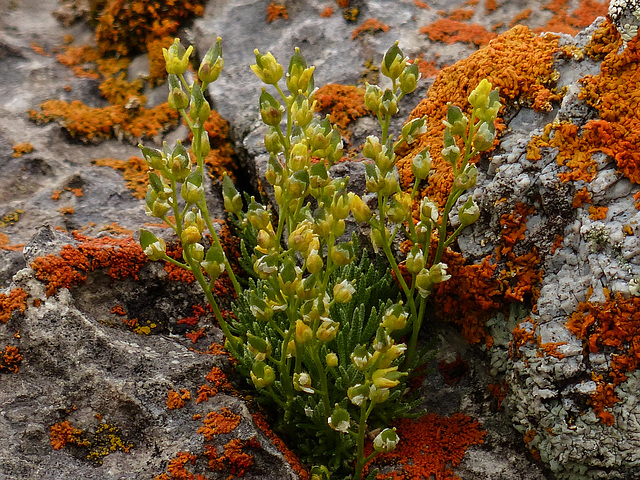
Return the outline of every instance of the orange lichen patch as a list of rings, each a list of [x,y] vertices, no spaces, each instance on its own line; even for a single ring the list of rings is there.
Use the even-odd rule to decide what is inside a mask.
[[[185,389],[181,389],[180,392],[174,391],[173,389],[168,393],[168,397],[166,402],[167,408],[171,410],[183,408],[185,405],[185,401],[190,400],[191,396],[189,390]]]
[[[620,400],[615,394],[614,385],[604,382],[601,375],[592,374],[593,381],[596,381],[596,391],[590,397],[588,404],[591,405],[596,415],[602,423],[611,426],[615,424],[615,419],[611,413],[604,408],[611,408],[614,404]]]
[[[332,16],[335,12],[334,9],[328,6],[321,12],[320,17],[323,18],[328,18]]]
[[[212,440],[214,436],[229,433],[239,426],[241,420],[241,416],[232,412],[228,407],[222,407],[219,413],[215,411],[209,412],[203,420],[204,426],[198,429],[198,433],[202,433],[206,441]]]
[[[336,2],[339,8],[348,8],[350,4],[350,0],[336,0]]]
[[[360,117],[371,114],[370,110],[365,107],[364,102],[364,90],[358,87],[351,85],[327,84],[317,90],[315,97],[317,102],[316,111],[329,115],[330,122],[337,125],[344,137],[350,137],[350,133],[347,129],[348,124]]]
[[[198,329],[185,333],[185,337],[191,340],[194,345],[199,339],[206,337],[206,334],[203,329]]]
[[[446,117],[447,103],[450,102],[469,112],[468,97],[472,90],[485,78],[495,87],[499,87],[500,99],[503,104],[514,102],[533,104],[542,89],[550,89],[553,82],[553,55],[558,47],[558,37],[548,35],[543,37],[535,36],[526,26],[517,26],[493,40],[487,47],[481,49],[453,66],[444,68],[436,78],[427,95],[411,114],[410,119],[426,116],[428,120],[427,133],[418,138],[411,146],[399,149],[397,162],[403,188],[407,188],[412,184],[411,161],[414,155],[428,146],[431,148],[433,174],[428,186],[421,190],[420,196],[427,196],[440,205],[444,205],[452,184],[451,166],[443,160],[439,152],[443,149],[442,139],[444,128],[442,122]],[[499,133],[505,128],[499,118],[496,126]]]
[[[429,39],[435,42],[442,42],[446,44],[451,44],[459,42],[473,44],[481,47],[497,36],[494,32],[487,31],[482,25],[476,24],[470,24],[447,18],[440,18],[427,26],[420,28],[419,33],[427,35]]]
[[[608,9],[608,1],[600,2],[593,0],[581,0],[578,6],[570,14],[568,9],[569,0],[552,0],[542,7],[552,12],[552,17],[545,26],[535,29],[540,32],[550,31],[575,35],[579,32],[579,30],[588,26],[599,16],[606,16]]]
[[[502,403],[506,397],[508,390],[508,384],[505,380],[499,383],[490,383],[487,387],[491,396],[496,399],[497,403],[496,407],[498,411],[502,411]]]
[[[253,464],[253,455],[244,451],[245,448],[259,449],[262,445],[253,437],[247,440],[235,439],[230,440],[224,447],[224,455],[218,456],[216,447],[213,445],[206,445],[203,453],[209,460],[209,467],[215,471],[219,471],[227,469],[231,472],[231,476],[227,477],[229,479],[234,477],[232,476],[242,477]]]
[[[591,193],[584,187],[576,193],[573,198],[572,205],[573,208],[577,208],[581,207],[585,203],[592,203],[592,198]]]
[[[64,215],[68,215],[76,213],[75,212],[74,208],[70,206],[65,206],[67,207],[62,207],[56,210],[59,212]]]
[[[30,47],[36,54],[44,56],[52,56],[47,52],[46,52],[43,46],[34,41],[30,42]]]
[[[97,159],[92,162],[96,165],[109,167],[122,172],[126,182],[126,186],[131,192],[133,196],[139,199],[144,199],[148,188],[148,173],[149,168],[145,161],[138,157],[130,157],[127,161],[110,158]]]
[[[552,254],[556,252],[557,249],[562,247],[562,245],[564,238],[562,235],[556,235],[556,237],[553,244],[551,248],[551,252]]]
[[[107,269],[107,274],[115,280],[125,278],[130,276],[137,280],[137,273],[148,260],[139,244],[130,237],[117,239],[107,237],[95,238],[85,237],[73,231],[75,238],[81,242],[77,247],[69,245],[63,246],[61,252],[57,255],[50,254],[44,257],[36,257],[31,266],[35,272],[37,279],[46,282],[46,296],[54,295],[61,288],[69,288],[84,282],[88,272],[103,268]]]
[[[608,210],[608,207],[604,206],[592,206],[594,205],[590,206],[588,210],[589,214],[589,217],[594,220],[601,220],[606,218]]]
[[[614,419],[603,409],[612,406],[617,400],[612,389],[627,379],[626,373],[636,370],[640,364],[640,297],[624,298],[619,292],[613,296],[605,289],[605,302],[597,303],[586,301],[579,304],[576,310],[569,318],[567,324],[567,329],[577,337],[583,341],[585,350],[590,353],[596,353],[602,350],[611,354],[611,364],[607,377],[599,376],[594,379],[598,385],[598,391],[592,395],[591,404],[599,418],[605,423],[610,424]]]
[[[603,59],[600,74],[593,76],[586,76],[582,79],[583,87],[580,97],[599,112],[600,120],[591,121],[585,127],[594,129],[594,147],[614,158],[620,171],[634,183],[640,183],[640,121],[636,114],[640,104],[640,96],[637,86],[640,82],[640,70],[637,66],[640,61],[637,37],[628,43],[626,48],[618,56],[617,51],[621,44],[621,40],[614,26],[607,20],[605,27],[608,31],[602,29],[600,38],[592,40],[594,50],[600,44],[595,42],[607,42],[616,46]]]
[[[146,102],[146,97],[142,96],[140,93],[143,87],[143,83],[141,79],[134,80],[133,82],[128,82],[126,78],[126,73],[122,72],[117,76],[113,76],[106,79],[100,84],[99,88],[103,97],[113,105],[124,105],[133,98],[143,106]]]
[[[15,288],[10,291],[8,295],[4,293],[0,293],[0,323],[6,323],[11,317],[13,311],[17,310],[20,314],[24,313],[27,307],[27,303],[28,293],[20,288]]]
[[[33,145],[27,142],[23,142],[25,143],[20,143],[15,145],[12,147],[13,151],[12,157],[18,158],[25,154],[32,152],[34,149]]]
[[[519,348],[529,343],[534,345],[537,341],[535,334],[537,324],[531,322],[531,318],[528,318],[517,325],[512,331],[512,339],[509,345],[509,354],[511,358],[520,357]],[[522,324],[526,322],[532,323],[532,325],[531,329],[525,328]]]
[[[532,12],[532,8],[528,8],[517,14],[511,21],[509,25],[511,27],[512,27],[530,18]]]
[[[419,71],[423,78],[432,78],[436,76],[441,70],[441,68],[437,66],[435,60],[425,60],[422,53],[420,56],[417,60],[418,62],[418,67]]]
[[[270,23],[279,18],[288,19],[289,17],[286,5],[283,5],[272,1],[267,8],[267,23]]]
[[[63,421],[63,422],[52,425],[50,429],[50,442],[54,449],[58,450],[70,443],[77,443],[82,430],[78,429],[72,427],[69,421]]]
[[[309,474],[298,458],[272,430],[267,421],[262,414],[257,412],[251,415],[256,426],[256,427],[260,429],[280,452],[301,480],[309,480]]]
[[[448,18],[452,20],[459,21],[465,21],[471,19],[475,13],[474,10],[465,9],[461,8],[456,8],[452,12],[448,14]]]
[[[172,263],[164,261],[164,269],[168,274],[168,278],[172,281],[177,281],[187,283],[191,283],[195,281],[195,276],[189,271]],[[167,255],[172,258],[179,261],[183,261],[182,252],[182,246],[179,244],[168,244],[166,251]]]
[[[620,37],[617,30],[609,19],[607,19],[599,25],[584,49],[586,55],[595,60],[601,61],[610,53],[615,52],[619,49],[620,45],[619,41]]]
[[[483,443],[486,432],[482,431],[479,422],[461,413],[455,413],[450,417],[441,417],[433,413],[429,413],[417,420],[404,419],[394,422],[400,442],[393,452],[378,455],[368,466],[377,465],[397,465],[397,469],[390,473],[378,474],[377,479],[405,480],[423,478],[434,478],[438,480],[459,480],[451,468],[460,464],[468,447]],[[365,447],[365,454],[371,453],[373,445],[369,444]]]
[[[486,12],[490,12],[494,11],[498,8],[496,0],[486,0],[485,3],[485,8]]]
[[[54,191],[53,191],[50,198],[55,201],[57,201],[60,199],[60,195],[62,192],[62,190],[56,190]]]
[[[127,56],[139,52],[141,48],[153,40],[172,35],[176,32],[181,22],[193,16],[201,16],[204,12],[204,0],[189,0],[178,2],[166,2],[158,0],[139,0],[132,2],[125,0],[108,0],[98,4],[99,8],[95,12],[98,24],[95,31],[97,43],[102,53]]]
[[[100,57],[100,52],[96,49],[88,45],[82,46],[78,46],[64,45],[62,53],[56,55],[57,60],[62,64],[68,67],[73,71],[74,75],[80,78],[99,79],[101,77],[94,64]]]
[[[85,141],[97,141],[109,138],[113,135],[121,134],[128,138],[151,138],[175,124],[178,119],[178,114],[165,103],[159,105],[150,109],[142,108],[128,108],[124,105],[113,105],[102,108],[88,106],[79,101],[48,100],[43,103],[40,111],[33,110],[29,111],[30,118],[39,123],[47,123],[55,121],[68,131],[71,136],[80,138]]]
[[[170,460],[167,467],[168,475],[164,473],[155,477],[154,480],[196,480],[196,476],[187,470],[186,467],[189,464],[194,465],[198,457],[195,455],[188,452],[178,452],[175,457]]]
[[[2,358],[0,360],[0,373],[6,370],[13,373],[18,373],[18,365],[23,361],[23,356],[19,353],[19,349],[15,346],[11,345],[6,345],[4,351],[2,354]]]
[[[389,25],[385,24],[374,18],[372,18],[365,21],[358,27],[354,29],[352,33],[351,40],[355,40],[359,36],[365,33],[373,33],[381,31],[385,33],[390,29]]]
[[[552,357],[560,359],[564,358],[566,355],[557,351],[557,347],[568,344],[565,342],[555,342],[541,343],[540,337],[538,340],[538,346],[537,357]]]

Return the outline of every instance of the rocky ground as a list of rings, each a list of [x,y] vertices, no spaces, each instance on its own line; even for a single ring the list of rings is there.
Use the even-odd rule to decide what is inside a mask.
[[[639,300],[637,164],[640,159],[638,56],[632,26],[640,15],[636,2],[615,2],[615,19],[624,37],[604,18],[608,6],[598,1],[308,1],[276,3],[234,0],[208,3],[202,11],[185,1],[182,10],[200,14],[183,20],[176,34],[203,54],[219,35],[223,38],[225,72],[207,93],[217,113],[210,133],[216,154],[211,164],[213,175],[230,168],[243,188],[255,192],[266,167],[257,100],[261,86],[248,66],[255,61],[253,50],[270,51],[284,64],[296,45],[316,68],[316,84],[356,85],[380,76],[375,66],[396,39],[407,56],[418,59],[426,81],[404,102],[396,128],[411,114],[430,114],[430,129],[415,148],[439,144],[442,106],[449,100],[463,107],[467,93],[485,76],[501,89],[502,125],[494,150],[478,162],[479,176],[473,195],[483,210],[479,221],[460,237],[457,250],[448,260],[455,277],[435,296],[433,321],[425,328],[424,339],[437,338],[438,352],[421,388],[432,425],[442,426],[425,434],[436,478],[486,479],[635,478],[639,475],[640,411],[637,402]],[[187,140],[187,130],[162,114],[167,91],[154,67],[163,38],[136,38],[125,48],[117,40],[145,29],[120,10],[107,37],[87,1],[11,0],[0,5],[0,287],[0,479],[111,479],[230,478],[305,478],[304,472],[284,444],[272,434],[221,350],[222,335],[204,309],[199,290],[173,270],[147,261],[131,237],[151,219],[144,215],[144,170],[135,145]],[[345,124],[351,159],[336,166],[358,189],[364,175],[358,149],[376,123],[366,114]],[[475,421],[487,435],[464,450],[453,440]],[[84,103],[53,120],[51,99]],[[209,185],[212,211],[223,217],[216,181]],[[211,448],[217,449],[219,472],[208,468]],[[336,111],[355,108],[342,96]],[[409,161],[416,150],[406,150],[400,162]],[[99,56],[75,48],[91,45]],[[213,434],[210,425],[231,425]],[[103,59],[131,60],[117,66]]]

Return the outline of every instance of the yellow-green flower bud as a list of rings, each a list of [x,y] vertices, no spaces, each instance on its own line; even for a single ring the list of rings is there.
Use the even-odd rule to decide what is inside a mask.
[[[270,222],[270,216],[267,210],[260,204],[256,202],[254,197],[251,197],[247,212],[246,217],[248,221],[254,228],[258,230],[267,228]]]
[[[387,242],[390,240],[391,233],[386,226],[384,228],[385,236],[383,239],[382,232],[377,228],[372,228],[370,234],[371,243],[375,253],[378,253],[379,250],[384,248],[385,238]]]
[[[283,68],[276,60],[273,55],[269,52],[263,55],[255,48],[254,53],[256,57],[256,64],[250,66],[251,69],[263,83],[275,85],[281,79],[284,73]]]
[[[489,107],[489,94],[490,94],[492,85],[487,79],[483,79],[475,89],[471,93],[468,98],[469,103],[476,109],[485,109]]]
[[[447,118],[443,123],[450,131],[451,135],[464,136],[467,132],[468,120],[466,116],[459,107],[448,103]]]
[[[261,118],[266,125],[277,127],[280,123],[285,109],[272,95],[267,92],[265,88],[262,88],[262,92],[259,99],[260,110]]]
[[[481,152],[489,150],[493,145],[496,135],[495,128],[492,123],[482,123],[479,128],[475,133],[473,140],[473,147],[477,152]]]
[[[307,169],[310,167],[310,158],[308,148],[306,144],[302,143],[297,143],[292,146],[290,154],[290,159],[289,166],[293,172],[300,170]]]
[[[393,388],[399,384],[399,380],[402,376],[407,375],[407,372],[398,372],[398,366],[388,367],[390,368],[378,369],[372,373],[372,381],[376,388],[380,389],[385,388]]]
[[[271,385],[275,380],[275,373],[272,367],[261,361],[256,361],[253,365],[250,375],[251,379],[255,386],[259,389],[265,388]]]
[[[363,155],[367,158],[372,159],[370,160],[375,160],[382,151],[382,144],[377,136],[370,135],[366,139],[365,143],[362,149]]]
[[[407,323],[408,313],[404,310],[403,303],[400,302],[391,306],[386,309],[382,319],[381,324],[389,334],[390,333],[397,330],[401,330],[405,328]]]
[[[353,245],[351,242],[344,243],[344,242],[334,246],[331,250],[331,258],[336,266],[343,266],[349,264],[353,260],[355,255]]]
[[[408,221],[411,217],[412,199],[410,193],[401,192],[397,192],[391,200],[387,215],[391,222],[399,224]]]
[[[204,192],[204,188],[202,184],[202,176],[200,172],[196,171],[189,175],[185,181],[182,185],[181,190],[181,195],[184,200],[189,204],[195,204],[201,199]]]
[[[414,156],[411,167],[412,168],[412,172],[417,181],[425,180],[429,175],[431,167],[431,158],[429,150],[429,146]]]
[[[325,317],[322,317],[322,321],[316,332],[316,336],[318,340],[326,343],[334,340],[338,332],[339,327],[339,323]]]
[[[302,391],[306,393],[313,394],[314,392],[312,385],[312,380],[310,375],[305,372],[300,373],[295,373],[293,377],[294,388],[299,391]]]
[[[361,371],[365,371],[372,359],[372,356],[364,345],[358,345],[353,351],[350,356],[351,361],[357,370]]]
[[[165,201],[158,198],[158,196],[150,185],[147,192],[146,199],[146,214],[158,218],[164,218],[165,214],[171,209],[170,205]]]
[[[235,188],[232,181],[226,172],[223,175],[223,193],[224,207],[229,213],[238,214],[242,211],[243,204],[241,196]]]
[[[417,59],[411,64],[406,66],[403,71],[399,78],[400,87],[402,92],[406,94],[412,93],[417,87],[417,83],[421,77],[419,70],[418,63]]]
[[[307,271],[312,274],[317,274],[323,269],[324,265],[322,258],[318,253],[318,250],[314,249],[311,249],[306,259],[306,263],[305,263]]]
[[[186,228],[182,231],[181,240],[182,244],[186,246],[192,244],[201,240],[202,236],[200,231],[197,226],[191,225]]]
[[[432,290],[434,284],[430,276],[429,270],[424,268],[416,275],[416,287],[420,296],[424,298],[428,297]]]
[[[439,263],[432,265],[430,269],[430,277],[434,284],[440,283],[449,280],[452,276],[447,274],[447,266],[444,262],[439,262]]]
[[[161,170],[165,168],[167,164],[167,160],[166,155],[164,155],[162,151],[154,148],[150,148],[146,147],[141,144],[137,144],[142,153],[145,161],[152,169]]]
[[[187,94],[183,91],[182,85],[179,79],[176,75],[170,74],[168,78],[169,89],[168,100],[169,107],[175,110],[180,110],[184,109],[188,106],[189,102],[189,98]]]
[[[407,256],[405,263],[407,270],[412,274],[417,274],[425,267],[425,262],[424,255],[421,248],[415,245]]]
[[[190,46],[185,50],[177,37],[168,49],[164,48],[162,50],[165,61],[167,73],[178,75],[182,74],[187,70],[189,62],[189,56],[193,50],[193,46]]]
[[[467,190],[475,186],[477,178],[478,171],[476,165],[470,164],[465,167],[464,171],[454,178],[453,189],[462,190]]]
[[[310,187],[317,190],[327,186],[330,181],[326,167],[323,161],[312,165],[309,170],[310,176]]]
[[[365,162],[365,176],[366,188],[368,192],[376,193],[381,190],[384,185],[384,181],[381,177],[380,171],[377,166],[373,163],[369,162]]]
[[[308,99],[298,96],[295,102],[291,106],[291,114],[292,118],[300,127],[304,129],[311,122],[314,117],[315,101],[314,103],[311,108],[310,108]]]
[[[140,241],[141,246],[144,252],[150,260],[155,261],[159,260],[164,258],[166,254],[166,244],[163,239],[158,239],[154,234],[141,228]]]
[[[347,218],[350,212],[349,199],[346,190],[341,190],[334,195],[332,204],[330,205],[329,210],[334,219],[338,219],[338,220]]]
[[[264,143],[267,150],[271,155],[276,155],[283,151],[283,146],[281,140],[280,134],[278,132],[278,126],[271,126],[268,131],[265,135]],[[273,185],[274,183],[268,176],[267,179]]]
[[[296,47],[290,61],[286,78],[287,87],[291,93],[295,95],[300,91],[309,94],[313,89],[313,74],[315,67],[307,67],[306,61],[299,48]]]
[[[375,351],[380,352],[385,352],[392,344],[393,346],[393,341],[387,332],[387,331],[382,325],[377,328],[375,339],[374,338],[373,347]]]
[[[288,187],[288,192],[293,199],[303,198],[307,195],[309,187],[309,173],[305,170],[296,170],[292,176],[285,180],[284,184]]]
[[[465,227],[473,223],[478,219],[480,215],[480,211],[478,206],[470,196],[469,199],[462,205],[458,211],[459,220],[462,226]]]
[[[207,131],[203,129],[200,139],[200,154],[204,159],[210,153],[211,149],[209,137],[209,135]]]
[[[372,216],[372,212],[368,205],[363,201],[361,197],[350,191],[348,195],[349,199],[349,205],[352,213],[357,222],[366,223],[370,220]]]
[[[421,135],[427,132],[426,121],[426,117],[414,119],[405,124],[402,129],[402,138],[404,138],[407,144],[411,144]]]
[[[209,118],[211,111],[210,105],[203,95],[200,85],[196,81],[191,88],[191,100],[189,106],[189,116],[193,122],[199,125],[203,125]]]
[[[380,190],[383,196],[390,196],[399,191],[400,191],[398,176],[398,172],[395,166],[391,171],[387,172],[384,178],[383,186]]]
[[[205,255],[204,250],[204,246],[199,243],[195,243],[188,246],[190,255],[193,260],[199,263],[203,260]]]
[[[388,400],[390,393],[388,388],[379,388],[372,384],[369,389],[369,397],[370,401],[374,404],[379,404],[383,403]]]
[[[391,79],[397,79],[402,73],[405,68],[407,61],[398,45],[398,40],[390,47],[385,54],[381,66],[381,73]]]
[[[396,429],[395,427],[391,429],[387,428],[382,431],[375,437],[373,442],[374,450],[379,453],[387,453],[393,451],[396,447],[400,439],[396,433]]]
[[[436,224],[438,220],[439,215],[438,206],[434,202],[430,200],[426,197],[424,197],[421,202],[420,209],[420,221],[426,224],[430,223]]]
[[[350,415],[347,410],[341,407],[336,403],[331,415],[327,420],[328,424],[332,429],[337,431],[341,433],[348,433],[350,427],[351,421]]]
[[[394,115],[398,112],[397,101],[397,97],[390,89],[386,89],[382,96],[379,110],[380,114],[384,116],[389,115]]]
[[[396,344],[392,345],[383,353],[378,362],[379,368],[387,368],[398,358],[405,352],[407,348],[406,344]]]
[[[310,326],[305,323],[302,320],[298,319],[295,324],[295,340],[298,345],[303,345],[307,343],[312,340],[313,336],[313,331]]]
[[[347,303],[351,301],[352,297],[355,292],[355,288],[353,287],[352,283],[345,279],[340,282],[333,287],[333,293],[335,301],[339,303]]]
[[[273,231],[273,227],[269,224],[266,229],[259,230],[257,237],[257,241],[258,247],[255,248],[260,249],[259,251],[264,254],[268,253],[271,249],[277,245],[276,237]]]
[[[270,355],[272,350],[270,343],[266,340],[260,337],[254,335],[248,332],[247,337],[247,346],[249,350],[252,354],[255,361],[264,361]]]
[[[373,85],[367,84],[365,92],[364,101],[366,107],[375,113],[378,113],[381,104],[383,92],[377,85]]]
[[[395,164],[395,154],[393,151],[393,145],[385,145],[380,153],[378,153],[375,159],[375,163],[381,172],[385,174],[392,169]],[[393,137],[389,137],[390,139]]]
[[[288,241],[289,247],[295,250],[303,253],[307,252],[314,238],[313,227],[312,222],[306,219],[297,225],[297,227],[290,233]]]
[[[348,388],[347,395],[352,404],[356,406],[360,406],[368,399],[370,390],[368,386],[364,384],[357,384]]]
[[[339,364],[339,359],[336,353],[331,352],[326,355],[325,360],[327,366],[331,368],[336,368]]]
[[[217,80],[224,66],[224,59],[222,55],[221,37],[218,37],[216,42],[207,52],[203,58],[198,71],[198,78],[205,84],[211,83]]]
[[[442,149],[442,155],[445,161],[454,166],[456,166],[461,154],[459,147],[456,145],[451,145]]]
[[[172,152],[169,161],[169,166],[174,179],[179,182],[183,182],[191,172],[191,159],[188,152],[179,140],[178,140]]]

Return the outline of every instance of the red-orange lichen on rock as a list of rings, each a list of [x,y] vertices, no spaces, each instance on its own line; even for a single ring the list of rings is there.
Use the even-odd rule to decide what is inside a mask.
[[[485,3],[485,8],[486,12],[490,12],[494,11],[498,8],[496,0],[486,0]]]
[[[289,19],[288,11],[286,5],[280,4],[273,1],[267,6],[267,23],[270,23],[279,18],[285,19]]]
[[[608,207],[604,206],[597,206],[591,205],[588,210],[589,214],[589,217],[594,220],[601,220],[606,218],[608,210]]]
[[[155,477],[154,480],[196,480],[196,476],[186,469],[187,464],[194,465],[197,459],[197,455],[192,454],[188,452],[178,452],[175,457],[170,460],[167,468],[168,474],[162,474]]]
[[[13,345],[6,345],[4,351],[0,360],[0,373],[6,370],[13,373],[18,373],[18,365],[23,361],[23,356],[19,353],[19,349]]]
[[[69,421],[62,421],[64,422],[57,423],[51,426],[50,431],[50,442],[55,450],[59,450],[69,443],[76,443],[83,430],[77,429],[72,427]]]
[[[585,350],[589,353],[597,353],[601,351],[611,354],[610,370],[606,376],[600,375],[593,379],[597,382],[597,391],[590,397],[591,404],[599,418],[605,423],[612,424],[614,418],[604,409],[610,407],[618,400],[614,393],[614,388],[627,379],[627,373],[636,370],[640,364],[640,297],[624,298],[619,292],[613,296],[605,289],[605,300],[602,304],[588,301],[581,302],[569,318],[567,324],[568,330],[583,341]]]
[[[373,464],[390,465],[397,465],[398,469],[390,473],[378,474],[377,479],[409,480],[424,478],[434,478],[438,480],[460,480],[453,473],[451,467],[457,467],[461,462],[469,446],[483,443],[486,432],[482,431],[480,423],[461,413],[455,413],[450,417],[441,417],[433,413],[429,413],[417,420],[404,419],[394,422],[400,442],[395,450],[389,453],[381,454],[374,458]],[[364,450],[368,454],[373,450],[370,443]]]
[[[334,13],[334,9],[327,5],[320,15],[321,18],[327,18],[331,17]]]
[[[34,148],[32,144],[27,142],[23,142],[15,145],[12,147],[13,151],[13,152],[12,156],[16,158],[20,157],[24,154],[31,153],[34,149]]]
[[[435,42],[443,42],[447,44],[451,44],[459,42],[473,44],[481,47],[497,36],[494,32],[487,31],[486,28],[478,24],[470,24],[448,18],[439,18],[434,22],[427,26],[420,28],[419,33],[427,35],[429,39]]]
[[[27,303],[28,293],[20,288],[15,288],[10,291],[8,295],[4,293],[0,293],[0,323],[6,323],[11,317],[13,311],[17,310],[20,314],[24,313],[27,307]]]
[[[167,408],[171,410],[175,409],[179,409],[185,407],[186,401],[191,399],[191,393],[186,389],[182,389],[178,392],[172,389],[168,393],[167,401],[166,402]]]
[[[446,117],[447,103],[450,102],[469,112],[469,107],[467,98],[473,89],[485,78],[495,87],[499,87],[500,99],[504,105],[514,102],[533,104],[542,91],[550,89],[554,79],[553,56],[558,46],[558,38],[552,35],[536,36],[526,26],[517,26],[493,40],[489,45],[472,54],[468,58],[442,70],[436,78],[427,95],[411,114],[410,119],[426,116],[428,120],[427,133],[418,138],[411,146],[400,149],[398,163],[403,189],[412,183],[411,164],[412,157],[427,146],[431,146],[432,164],[432,176],[427,187],[421,190],[420,195],[427,196],[440,205],[444,205],[452,184],[451,166],[441,158],[440,152],[443,148],[442,137],[444,129],[442,122]],[[502,131],[504,126],[499,118],[497,124],[498,133]]]
[[[234,476],[242,477],[253,464],[253,455],[245,451],[245,448],[258,449],[262,447],[255,437],[246,440],[238,439],[233,439],[226,443],[224,447],[224,455],[218,456],[216,447],[213,445],[205,445],[204,455],[209,459],[209,467],[215,471],[221,471],[227,469],[232,473],[226,478],[231,480]]]
[[[94,238],[85,237],[74,231],[74,237],[81,243],[76,247],[65,244],[58,255],[50,254],[44,257],[36,257],[31,265],[36,274],[36,279],[46,282],[46,295],[50,296],[56,293],[59,288],[69,288],[85,281],[87,273],[98,269],[106,268],[109,276],[116,280],[132,276],[136,281],[138,272],[148,260],[139,244],[130,237],[117,239],[108,237]]]
[[[256,426],[264,433],[280,452],[301,480],[309,480],[309,474],[298,458],[276,434],[275,434],[262,414],[258,413],[253,413],[252,417]]]
[[[361,117],[371,114],[371,111],[364,106],[364,89],[351,85],[327,84],[317,90],[315,97],[317,102],[316,111],[324,114],[328,114],[330,122],[337,125],[344,137],[350,137],[350,133],[347,128],[348,124]]]
[[[597,110],[601,119],[588,122],[583,129],[590,129],[593,133],[591,147],[593,151],[599,150],[614,158],[619,170],[634,183],[640,183],[640,120],[637,115],[640,104],[640,69],[638,65],[640,61],[639,36],[627,43],[627,47],[618,55],[617,51],[621,44],[621,39],[615,27],[608,20],[592,39],[592,50],[601,42],[603,48],[609,49],[613,45],[602,61],[600,74],[592,76],[586,76],[581,80],[583,85],[580,97]]]
[[[587,189],[585,186],[581,190],[577,191],[573,198],[572,205],[573,208],[577,208],[581,207],[585,203],[591,203],[592,201],[591,193]]]
[[[198,429],[198,433],[201,433],[204,437],[206,441],[212,440],[214,436],[229,433],[237,428],[241,420],[241,416],[233,412],[227,407],[222,407],[220,412],[212,411],[207,414],[203,421],[204,426]]]
[[[475,12],[473,10],[461,8],[456,8],[447,15],[449,19],[457,21],[463,21],[470,20],[473,16]]]
[[[359,36],[365,33],[374,33],[380,31],[386,33],[390,29],[389,25],[385,24],[378,20],[374,18],[370,18],[365,21],[358,27],[354,29],[352,33],[351,40],[355,40]]]
[[[487,387],[491,396],[496,399],[496,407],[498,411],[502,411],[502,403],[506,397],[508,390],[508,384],[505,379],[504,381],[497,383],[490,383]]]

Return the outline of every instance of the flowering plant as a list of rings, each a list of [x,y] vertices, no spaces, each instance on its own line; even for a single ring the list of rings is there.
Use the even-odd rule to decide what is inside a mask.
[[[189,152],[183,144],[157,149],[139,146],[150,169],[147,213],[166,222],[175,231],[183,246],[183,262],[167,257],[165,243],[144,229],[139,240],[150,259],[168,261],[191,271],[201,286],[226,337],[226,347],[238,361],[237,369],[251,381],[262,405],[277,405],[276,426],[299,446],[298,451],[314,466],[311,477],[317,479],[348,475],[361,480],[367,462],[378,453],[392,451],[401,439],[388,424],[395,417],[408,415],[416,403],[405,394],[407,378],[428,358],[428,349],[418,352],[417,341],[427,300],[435,285],[450,278],[441,255],[465,227],[475,221],[481,212],[470,197],[458,210],[460,226],[450,234],[447,228],[449,214],[463,193],[474,186],[477,170],[468,160],[491,147],[495,133],[493,123],[500,105],[496,91],[484,80],[468,98],[474,109],[469,119],[459,107],[449,106],[442,154],[454,173],[454,184],[442,212],[430,199],[416,199],[419,184],[429,179],[431,161],[428,148],[413,157],[412,170],[415,180],[410,194],[400,189],[394,151],[426,132],[426,118],[415,119],[405,124],[397,141],[389,132],[390,120],[403,96],[414,90],[420,77],[416,63],[409,63],[396,43],[385,53],[380,71],[390,80],[391,88],[367,85],[364,103],[379,119],[382,136],[368,136],[364,149],[368,201],[348,190],[348,178],[331,178],[330,167],[343,156],[343,143],[336,125],[315,115],[314,69],[296,48],[286,72],[272,54],[255,51],[256,63],[250,68],[272,91],[263,88],[259,98],[260,116],[268,128],[264,144],[270,155],[265,176],[273,190],[276,204],[271,208],[252,197],[245,203],[227,175],[222,182],[224,205],[239,229],[250,277],[246,288],[241,289],[213,227],[204,195],[204,158],[210,149],[204,125],[211,109],[204,95],[207,85],[218,78],[224,63],[220,38],[201,61],[197,80],[190,85],[184,79],[191,47],[185,51],[178,40],[164,53],[169,74],[169,104],[181,114],[194,135]],[[226,270],[237,293],[233,319],[224,319],[212,292],[213,282]],[[345,238],[346,221],[351,217],[369,230],[373,251],[385,255],[371,260],[353,238]],[[394,242],[402,233],[412,246],[405,256],[394,249]],[[365,457],[364,446],[367,434],[373,436],[373,453]],[[414,205],[419,205],[419,221],[414,221]],[[208,247],[204,241],[207,230],[212,239]]]

